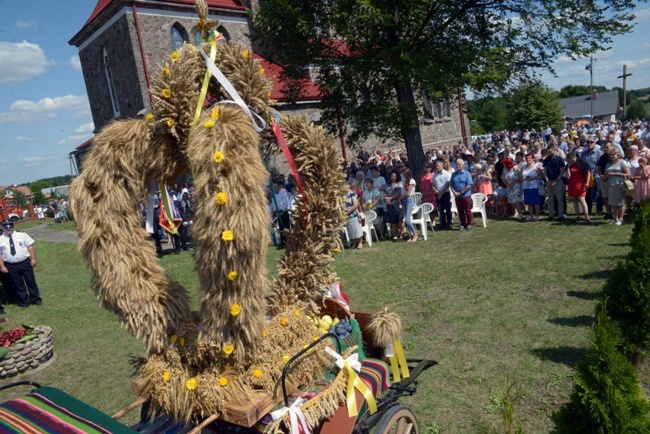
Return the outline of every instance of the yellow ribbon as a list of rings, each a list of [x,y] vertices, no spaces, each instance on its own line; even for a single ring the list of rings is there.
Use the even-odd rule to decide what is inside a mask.
[[[388,358],[390,363],[393,376],[393,382],[399,382],[403,378],[409,378],[410,375],[408,366],[401,341],[400,339],[396,339],[386,350],[386,354]],[[400,367],[401,369],[401,377],[400,374]]]
[[[349,417],[357,416],[359,412],[355,394],[355,389],[359,391],[364,397],[367,403],[370,414],[377,412],[377,406],[375,398],[370,388],[359,377],[357,373],[361,371],[361,363],[359,362],[357,353],[353,354],[344,360],[343,357],[327,346],[326,351],[336,359],[335,364],[348,375],[348,381],[346,395],[346,401]]]
[[[211,73],[208,68],[206,71],[196,109],[192,126],[196,125],[199,119],[203,105],[203,103],[206,97],[209,83],[211,77]],[[211,48],[210,55],[210,59],[214,62],[216,55],[216,40],[219,35],[217,31],[216,33],[211,33],[209,38],[207,42],[210,42]]]

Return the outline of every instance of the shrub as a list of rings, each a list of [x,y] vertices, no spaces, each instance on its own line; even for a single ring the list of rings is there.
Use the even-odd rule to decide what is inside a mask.
[[[606,302],[604,300],[592,331],[592,347],[587,354],[586,359],[578,364],[574,377],[575,384],[571,399],[556,415],[556,425],[558,433],[583,433],[616,434],[625,432],[634,433],[650,433],[650,404],[643,396],[640,382],[630,361],[619,351],[622,341],[620,327],[607,314]]]
[[[609,299],[608,310],[610,317],[620,325],[623,339],[623,351],[631,361],[637,362],[648,347],[650,340],[650,201],[645,201],[637,215],[635,221],[635,226],[630,240],[631,249],[624,261],[618,264],[607,279],[603,289],[603,298]]]

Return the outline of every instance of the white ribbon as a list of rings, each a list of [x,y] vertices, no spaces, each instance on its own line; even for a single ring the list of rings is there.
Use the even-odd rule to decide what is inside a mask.
[[[208,56],[201,47],[200,51],[205,61],[206,66],[211,73],[220,83],[231,97],[234,101],[222,101],[219,103],[234,103],[240,106],[250,118],[256,131],[259,132],[263,131],[267,126],[266,122],[262,117],[255,113],[251,112],[249,108],[229,81]],[[257,124],[256,119],[260,121],[261,127]]]
[[[158,219],[158,215],[154,215],[154,192],[156,191],[157,185],[155,180],[151,179],[148,184],[147,208],[146,211],[146,220],[145,224],[147,233],[154,234],[154,219]]]
[[[304,434],[310,434],[310,431],[305,419],[304,415],[299,406],[303,404],[306,401],[302,398],[298,398],[290,407],[284,407],[278,410],[271,412],[272,419],[277,420],[281,418],[285,413],[289,412],[290,417],[291,431],[292,434],[300,434],[300,428],[301,426]]]
[[[324,348],[328,354],[335,358],[335,363],[339,369],[343,369],[346,363],[353,369],[357,372],[360,372],[361,368],[361,363],[358,359],[358,353],[354,353],[346,359],[343,359],[343,357],[335,351],[328,347]]]
[[[394,346],[392,341],[386,346],[385,351],[385,356],[388,357],[392,357],[395,355],[394,352]]]

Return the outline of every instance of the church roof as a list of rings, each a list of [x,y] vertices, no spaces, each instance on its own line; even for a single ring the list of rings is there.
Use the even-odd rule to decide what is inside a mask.
[[[264,70],[264,74],[272,83],[271,98],[277,101],[284,101],[288,99],[283,92],[283,85],[280,76],[284,68],[281,65],[270,60],[258,53],[253,53],[253,57],[259,61]],[[304,78],[302,81],[302,89],[300,94],[297,99],[298,101],[313,100],[321,99],[320,91],[316,84],[308,78]]]
[[[224,9],[245,10],[245,8],[240,0],[206,0],[206,4],[210,7],[220,8]],[[84,28],[97,18],[110,4],[120,0],[98,0],[98,1],[92,13],[84,25]],[[188,5],[194,5],[196,0],[162,0],[161,3]]]

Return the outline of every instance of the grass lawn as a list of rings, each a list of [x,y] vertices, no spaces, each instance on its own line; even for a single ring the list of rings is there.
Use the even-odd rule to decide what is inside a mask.
[[[498,426],[498,417],[490,400],[507,377],[516,382],[524,398],[515,407],[515,418],[527,433],[549,433],[553,428],[550,414],[566,401],[572,388],[571,368],[585,355],[596,299],[608,272],[628,249],[631,224],[615,227],[598,218],[592,226],[548,222],[528,223],[489,220],[488,228],[476,227],[473,232],[438,232],[426,242],[408,243],[380,242],[359,252],[346,251],[335,257],[335,267],[353,301],[353,309],[372,312],[386,307],[402,315],[407,356],[432,358],[441,363],[421,376],[418,394],[401,402],[414,408],[424,432],[481,433]],[[51,325],[54,331],[56,359],[49,367],[24,377],[60,388],[109,414],[134,400],[129,387],[130,375],[129,356],[144,356],[143,345],[119,327],[116,317],[99,309],[89,288],[90,275],[73,244],[37,242],[38,259],[37,276],[45,306],[22,310],[13,305],[7,306],[10,328],[25,323]],[[198,285],[190,252],[166,256],[161,260],[171,277],[180,281],[196,296]],[[281,251],[271,247],[267,259],[270,274],[275,274]],[[650,383],[647,374],[642,379],[647,392]],[[0,400],[11,395],[2,392]]]

